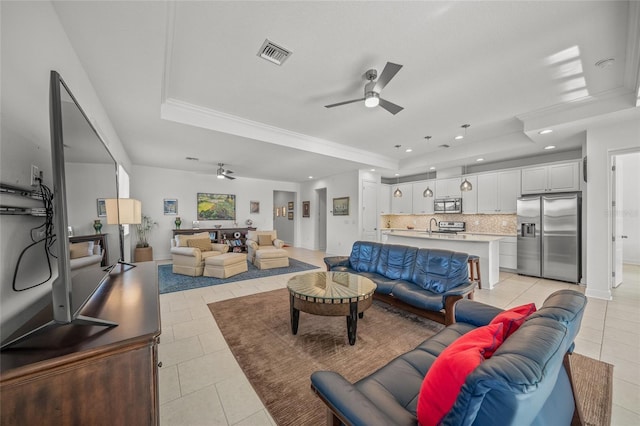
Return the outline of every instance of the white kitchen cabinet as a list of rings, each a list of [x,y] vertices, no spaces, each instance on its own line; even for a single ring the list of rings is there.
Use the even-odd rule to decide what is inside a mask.
[[[513,236],[513,237],[510,236],[500,240],[499,249],[499,267],[502,269],[517,270],[517,237]]]
[[[413,204],[412,202],[413,198],[413,189],[411,183],[405,183],[403,184],[394,184],[390,186],[391,192],[390,198],[391,200],[391,207],[392,213],[397,214],[412,214]],[[394,197],[393,194],[399,187],[402,193],[402,197]]]
[[[517,199],[520,195],[520,171],[516,170],[512,170],[478,175],[477,189],[477,212],[487,214],[502,214],[515,213],[516,209]]]
[[[472,186],[472,191],[461,191],[462,199],[462,214],[474,214],[478,212],[478,176],[462,176],[460,184],[466,178],[470,182]]]
[[[526,168],[522,168],[522,194],[526,194],[555,192],[580,191],[580,167],[579,162],[571,162],[569,163],[559,163]]]
[[[434,214],[434,197],[424,197],[423,193],[428,186],[435,194],[435,180],[430,180],[428,181],[418,182],[412,184],[413,191],[412,200],[413,206],[412,211],[414,215],[423,214]]]
[[[435,198],[461,198],[461,193],[460,188],[461,180],[460,176],[455,178],[439,179],[435,181]]]
[[[380,184],[380,195],[379,199],[380,207],[380,214],[391,214],[391,189],[390,185],[384,184]]]

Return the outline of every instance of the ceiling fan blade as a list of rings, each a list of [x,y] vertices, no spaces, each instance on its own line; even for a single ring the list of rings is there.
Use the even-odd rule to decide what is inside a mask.
[[[403,110],[404,108],[381,98],[379,98],[379,106],[383,108],[389,112],[394,115]]]
[[[231,180],[237,179],[234,177],[232,177],[225,174],[223,174],[224,177]]]
[[[389,82],[403,66],[395,63],[387,62],[372,91],[379,93]]]
[[[224,173],[229,173],[230,174],[235,173],[231,170],[225,170]]]
[[[325,105],[325,108],[330,108],[343,105],[357,102],[364,101],[365,98],[359,98],[361,99],[356,99],[342,102],[328,105]]]

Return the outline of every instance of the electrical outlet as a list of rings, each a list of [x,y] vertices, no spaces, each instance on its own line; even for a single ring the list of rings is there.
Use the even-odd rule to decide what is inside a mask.
[[[38,182],[40,178],[40,174],[39,169],[36,165],[31,165],[30,180],[30,185],[33,186],[38,186]]]

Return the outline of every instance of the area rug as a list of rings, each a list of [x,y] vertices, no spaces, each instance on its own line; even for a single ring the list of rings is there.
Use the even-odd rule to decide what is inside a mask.
[[[160,294],[204,287],[240,281],[277,275],[305,271],[319,268],[316,266],[290,258],[288,267],[260,270],[248,261],[248,271],[228,278],[222,279],[211,277],[194,277],[172,273],[172,264],[158,265],[158,277]]]
[[[356,343],[353,347],[348,344],[346,333],[346,319],[342,317],[319,317],[301,312],[297,336],[291,335],[288,293],[286,289],[272,291],[213,303],[208,305],[233,354],[267,409],[278,425],[317,425],[326,423],[326,407],[310,389],[310,375],[316,370],[331,370],[339,372],[350,382],[354,382],[378,369],[399,355],[412,349],[424,340],[442,329],[442,325],[376,301],[358,322]],[[574,354],[572,360],[578,396],[591,400],[582,406],[586,424],[598,425],[609,424],[611,405],[612,366],[586,357]]]

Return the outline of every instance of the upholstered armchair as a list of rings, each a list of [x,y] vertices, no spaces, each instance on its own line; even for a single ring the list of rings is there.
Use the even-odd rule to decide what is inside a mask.
[[[248,260],[254,264],[255,259],[255,255],[258,250],[280,249],[284,246],[284,242],[277,238],[277,230],[265,231],[253,231],[249,230],[247,234],[246,242],[248,254]]]
[[[192,276],[202,276],[203,274],[205,259],[213,256],[217,256],[227,252],[229,250],[229,246],[225,244],[215,244],[211,243],[208,232],[189,235],[177,235],[171,241],[171,251],[173,262],[172,272],[174,273]]]

